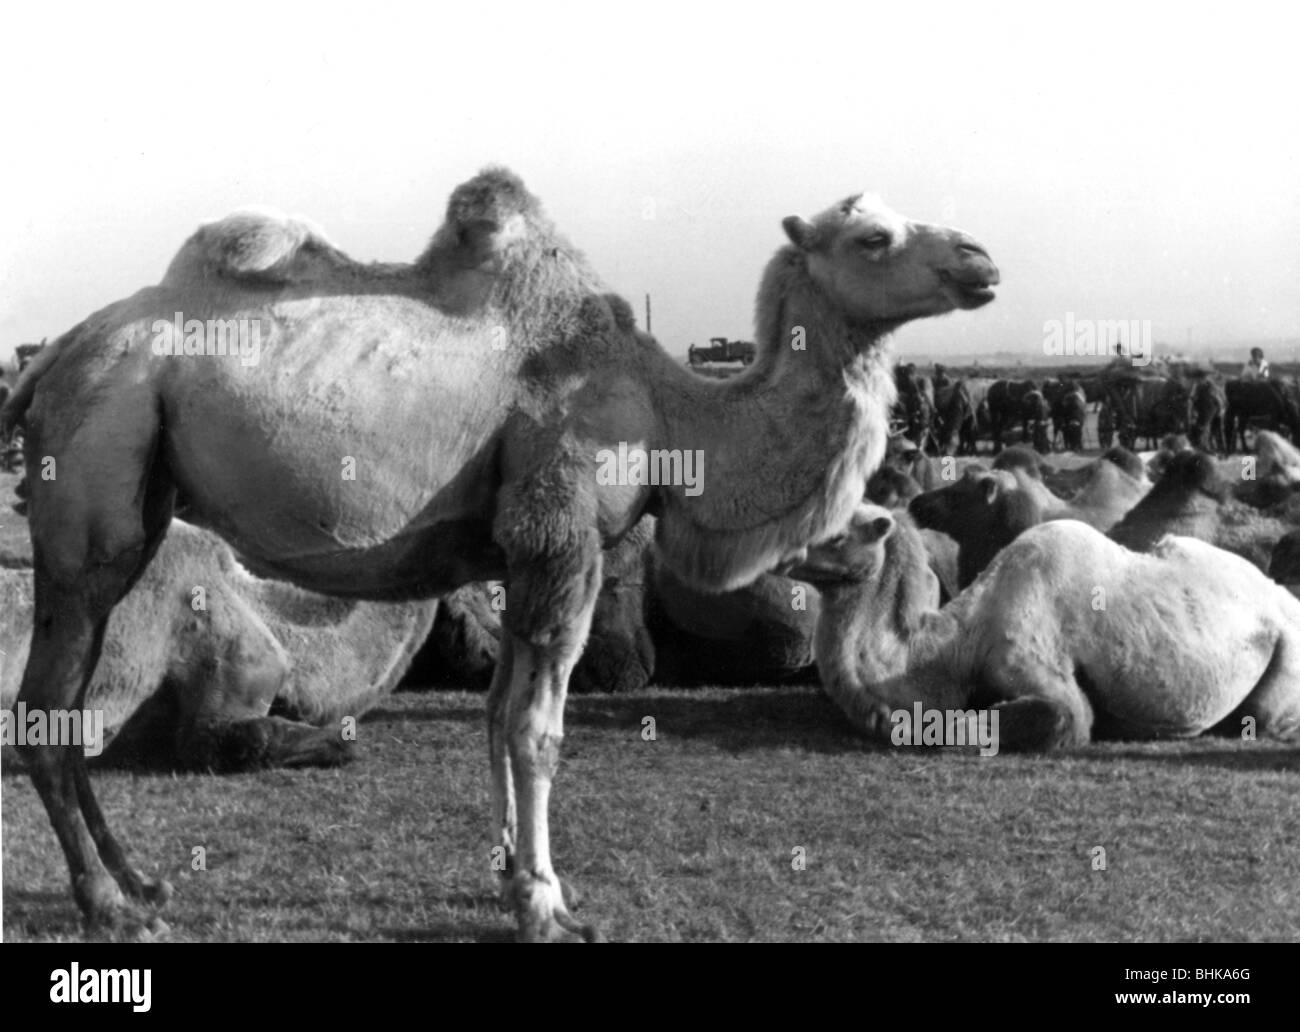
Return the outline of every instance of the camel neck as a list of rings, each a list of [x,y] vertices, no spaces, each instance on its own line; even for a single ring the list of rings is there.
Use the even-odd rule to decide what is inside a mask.
[[[889,410],[895,396],[885,324],[849,323],[820,293],[800,261],[780,251],[764,277],[758,305],[759,354],[752,368],[728,381],[710,381],[676,368],[663,377],[653,377],[666,446],[702,456],[702,489],[692,496],[679,489],[663,490],[660,546],[670,564],[697,586],[716,589],[743,585],[802,545],[844,525],[864,493],[866,480],[883,458]]]
[[[959,629],[952,616],[905,598],[908,576],[884,568],[867,580],[830,586],[822,591],[822,611],[813,646],[825,690],[857,726],[863,726],[873,704],[882,704],[891,710],[910,708],[917,701],[940,708],[962,706],[968,693],[957,677],[950,653]]]

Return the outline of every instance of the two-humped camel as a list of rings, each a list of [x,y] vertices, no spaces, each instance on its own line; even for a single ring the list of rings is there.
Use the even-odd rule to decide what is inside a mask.
[[[915,707],[962,713],[972,707],[997,707],[1001,749],[1044,749],[1085,743],[1095,737],[1188,738],[1216,727],[1239,734],[1249,716],[1260,734],[1293,735],[1300,731],[1300,601],[1245,560],[1194,538],[1167,536],[1148,554],[1131,552],[1080,521],[1055,521],[1034,526],[1008,545],[971,587],[942,609],[920,535],[907,517],[864,503],[842,535],[813,548],[794,572],[818,585],[824,598],[815,647],[825,689],[859,731],[888,737],[893,713]]]
[[[377,600],[434,597],[471,580],[506,580],[503,648],[488,699],[493,829],[509,858],[503,888],[526,941],[595,937],[568,914],[549,852],[548,799],[560,752],[567,680],[587,636],[601,581],[601,549],[653,510],[662,560],[689,584],[721,591],[742,585],[846,525],[883,453],[894,392],[887,336],[907,320],[983,306],[999,276],[984,248],[960,231],[907,221],[872,197],[851,196],[812,219],[785,218],[788,239],[763,273],[757,306],[758,357],[745,373],[721,382],[692,376],[635,326],[631,313],[556,229],[516,175],[491,168],[453,191],[442,226],[414,264],[357,264],[299,221],[244,215],[207,225],[186,242],[161,283],[95,313],[40,354],[3,412],[6,427],[25,419],[28,468],[55,460],[57,477],[31,479],[30,515],[36,574],[35,632],[20,695],[29,707],[77,707],[97,661],[110,611],[152,558],[181,496],[188,518],[216,530],[257,571],[324,593]],[[74,894],[90,925],[149,925],[171,889],[135,871],[94,800],[80,748],[44,746],[30,751],[33,778],[69,862]],[[678,484],[610,483],[601,458],[621,445],[680,468],[684,449],[703,452],[702,491]],[[251,320],[261,336],[257,362],[214,354],[158,355],[154,350],[202,351],[207,320]],[[172,320],[182,320],[185,341],[164,339]]]

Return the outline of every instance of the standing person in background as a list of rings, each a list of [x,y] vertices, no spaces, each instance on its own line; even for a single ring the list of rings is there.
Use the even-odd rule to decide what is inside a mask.
[[[1246,380],[1263,380],[1269,378],[1269,367],[1261,348],[1252,348],[1250,360],[1242,366],[1241,379]]]

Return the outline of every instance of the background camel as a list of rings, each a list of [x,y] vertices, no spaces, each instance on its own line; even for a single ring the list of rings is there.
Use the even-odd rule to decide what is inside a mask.
[[[788,240],[763,273],[757,308],[758,358],[738,377],[716,382],[691,375],[635,326],[627,304],[613,296],[513,174],[492,168],[454,190],[442,226],[414,265],[360,265],[301,223],[246,215],[205,226],[183,247],[161,283],[93,314],[36,357],[3,412],[6,427],[26,418],[28,465],[56,461],[58,477],[31,481],[30,515],[36,570],[35,632],[20,695],[31,706],[76,706],[96,665],[110,612],[157,551],[179,495],[190,519],[215,529],[258,571],[325,593],[374,600],[434,597],[474,580],[505,579],[507,594],[501,655],[487,703],[493,827],[506,860],[504,889],[526,941],[595,937],[569,915],[549,856],[549,789],[558,764],[568,677],[585,642],[602,580],[602,546],[618,541],[648,509],[656,514],[659,555],[685,583],[710,591],[738,588],[846,524],[883,452],[893,389],[888,333],[907,321],[991,302],[999,274],[985,250],[965,233],[906,220],[873,198],[851,196],[811,220],[791,215],[783,224]],[[43,747],[30,752],[33,779],[68,858],[75,897],[91,926],[149,924],[170,887],[148,882],[131,866],[98,808],[78,750]],[[257,361],[204,350],[206,320],[261,327]],[[609,455],[631,449],[655,462],[657,476],[609,475]],[[703,457],[695,486],[682,476],[686,454]],[[165,327],[183,312],[183,336]]]
[[[1150,493],[1109,531],[1111,539],[1135,551],[1149,551],[1167,534],[1177,534],[1200,539],[1248,560],[1261,570],[1268,570],[1274,544],[1292,528],[1290,523],[1261,511],[1233,497],[1231,485],[1222,478],[1213,457],[1202,452],[1183,451],[1168,457],[1162,474]]]
[[[108,745],[103,761],[228,772],[274,766],[329,765],[347,760],[351,747],[340,722],[344,717],[358,718],[395,687],[433,623],[436,601],[384,605],[328,598],[253,577],[237,565],[228,547],[214,535],[176,520],[153,561],[109,619],[102,656],[86,694],[83,707],[102,711]],[[28,650],[34,604],[32,570],[13,566],[0,570],[0,651],[0,705],[13,710]],[[293,719],[269,715],[273,701]]]
[[[614,547],[605,551],[602,566],[602,585],[593,614],[590,635],[570,678],[570,689],[580,693],[617,693],[637,691],[649,684],[657,671],[656,646],[646,620],[646,563],[654,526],[653,518],[645,518]],[[431,635],[405,679],[412,686],[438,685],[487,689],[501,652],[503,604],[507,598],[504,585],[497,582],[476,582],[464,586],[442,598]]]
[[[968,587],[997,554],[1026,530],[1045,521],[1077,520],[1102,531],[1114,524],[1151,489],[1149,483],[1124,471],[1105,457],[1089,465],[1073,499],[1065,500],[1052,493],[1037,476],[1037,470],[1015,462],[1010,469],[988,471],[978,465],[966,468],[962,477],[941,489],[916,496],[907,509],[921,529],[946,535],[955,541],[958,549],[957,568],[959,588]]]
[[[1045,749],[1086,743],[1094,737],[1168,738],[1193,736],[1220,725],[1225,733],[1240,733],[1243,717],[1255,718],[1257,732],[1287,736],[1300,731],[1300,602],[1242,559],[1191,538],[1166,537],[1149,556],[1130,552],[1078,521],[1054,521],[1030,529],[1002,552],[982,578],[941,611],[936,608],[937,588],[915,527],[875,506],[862,506],[843,535],[813,549],[795,572],[817,583],[823,593],[823,618],[817,634],[817,657],[826,690],[859,730],[887,736],[894,710],[997,707],[1001,748]]]

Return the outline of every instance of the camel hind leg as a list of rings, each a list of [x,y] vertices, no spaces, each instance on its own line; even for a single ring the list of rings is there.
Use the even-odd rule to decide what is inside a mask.
[[[28,426],[27,457],[33,474],[30,480],[35,600],[31,647],[19,694],[29,713],[81,710],[100,655],[109,614],[142,573],[164,536],[174,501],[174,491],[156,461],[157,425],[151,408],[128,394],[115,396],[113,413],[80,411],[74,418],[54,413],[44,428],[37,419]],[[67,859],[75,897],[90,927],[127,925],[161,929],[161,924],[133,905],[164,903],[171,891],[167,883],[146,881],[128,862],[126,854],[112,834],[91,789],[82,743],[25,745],[25,759]]]
[[[1247,725],[1246,718],[1252,718],[1255,734],[1281,738],[1300,738],[1300,639],[1284,635],[1278,643],[1273,657],[1261,678],[1246,698],[1231,714],[1212,729],[1215,733],[1232,736],[1240,736]]]

